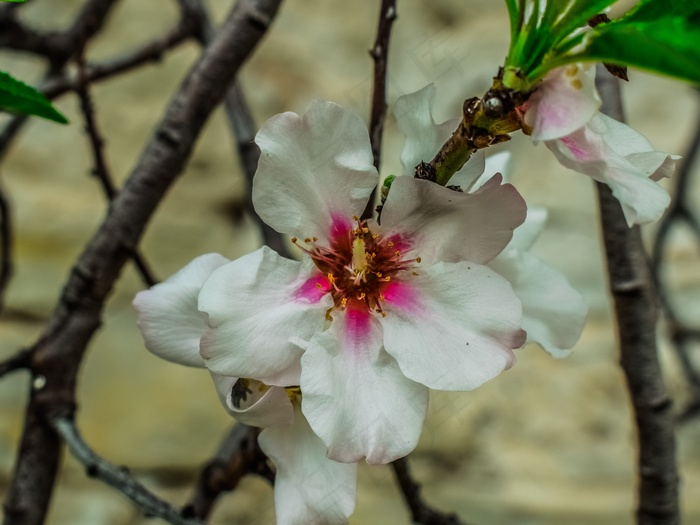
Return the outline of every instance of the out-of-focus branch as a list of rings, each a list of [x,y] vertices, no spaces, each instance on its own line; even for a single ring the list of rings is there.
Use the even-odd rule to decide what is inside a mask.
[[[422,525],[467,525],[452,513],[442,513],[428,506],[423,500],[421,494],[421,486],[413,480],[408,463],[407,458],[401,458],[391,463],[392,468],[403,495],[405,501],[411,512],[413,522]]]
[[[29,368],[31,353],[27,350],[22,350],[8,359],[0,363],[0,377],[17,370],[25,369]]]
[[[678,477],[675,454],[675,439],[671,400],[663,383],[656,345],[656,298],[651,274],[642,243],[639,227],[628,228],[620,205],[606,185],[596,183],[599,199],[602,230],[607,262],[610,287],[614,302],[618,329],[621,363],[634,410],[638,443],[638,497],[636,517],[638,525],[676,525],[680,522],[678,496]],[[620,121],[624,120],[618,81],[598,66],[596,84],[603,100],[602,111]]]
[[[700,373],[695,367],[690,357],[690,344],[700,342],[700,330],[690,327],[681,319],[664,283],[663,275],[665,250],[673,227],[685,224],[694,235],[696,243],[700,246],[700,222],[690,202],[688,189],[693,168],[696,163],[700,146],[700,118],[698,121],[697,128],[680,167],[674,175],[675,185],[671,204],[666,214],[661,221],[653,246],[653,268],[661,302],[668,324],[671,340],[678,356],[690,391],[689,400],[677,418],[682,422],[700,413]]]
[[[74,457],[85,466],[86,473],[90,477],[98,479],[114,487],[138,506],[146,516],[160,518],[174,525],[204,525],[203,521],[182,516],[178,509],[154,495],[131,475],[127,469],[113,465],[99,456],[85,443],[72,418],[68,417],[54,417],[50,420],[52,426],[68,447]]]
[[[183,21],[163,36],[154,39],[136,49],[108,61],[97,63],[89,63],[85,64],[84,79],[90,83],[107,79],[136,68],[150,62],[156,62],[161,60],[165,52],[174,48],[192,36],[193,29],[190,22]],[[40,89],[49,99],[53,99],[69,91],[76,90],[79,82],[77,75],[72,75],[65,72],[48,79]]]
[[[386,82],[389,42],[394,20],[397,18],[396,5],[396,0],[382,0],[375,42],[369,53],[374,61],[372,99],[369,132],[375,169],[379,170],[381,162],[381,151],[383,131],[387,108],[386,97]],[[372,217],[374,209],[374,203],[376,196],[376,188],[372,194],[362,215],[362,219],[368,219]]]
[[[0,188],[0,315],[3,309],[5,292],[9,283],[12,272],[12,260],[13,262],[12,249],[13,245],[12,238],[12,234],[11,213],[9,203],[1,187]]]
[[[251,191],[253,178],[256,172],[260,151],[254,140],[257,128],[239,82],[235,81],[228,90],[224,102],[227,117],[231,131],[235,139],[235,143],[241,166],[248,182],[247,202],[246,203],[248,210],[259,226],[263,237],[263,243],[271,248],[284,257],[291,257],[291,253],[285,241],[285,237],[272,228],[259,217],[253,208]],[[178,0],[181,5],[192,13],[195,18],[199,20],[201,25],[197,34],[201,43],[206,44],[213,37],[213,28],[210,17],[202,0]]]
[[[164,117],[122,190],[115,198],[103,223],[74,266],[49,324],[33,350],[31,365],[34,376],[42,376],[41,388],[34,389],[31,394],[18,456],[5,505],[6,516],[5,525],[40,525],[44,522],[60,457],[60,439],[46,419],[46,414],[69,413],[73,410],[77,372],[88,343],[100,324],[103,305],[123,267],[142,235],[147,223],[170,186],[182,171],[205,122],[221,100],[243,62],[253,50],[271,23],[281,0],[239,0],[218,34],[191,69],[169,105]]]
[[[79,99],[81,110],[85,123],[85,130],[89,140],[94,164],[93,174],[97,177],[109,202],[113,201],[117,194],[107,163],[104,150],[104,141],[98,126],[89,89],[89,85],[85,73],[85,64],[82,50],[78,55],[78,84],[76,88],[76,93]],[[150,287],[158,283],[138,249],[134,248],[131,255],[134,263],[145,284]]]
[[[182,515],[206,519],[213,508],[215,502],[222,493],[234,490],[244,475],[252,472],[260,475],[274,483],[274,474],[267,463],[266,458],[258,446],[257,439],[260,429],[241,424],[236,424],[226,437],[213,459],[202,469],[194,494],[189,504],[185,506]]]

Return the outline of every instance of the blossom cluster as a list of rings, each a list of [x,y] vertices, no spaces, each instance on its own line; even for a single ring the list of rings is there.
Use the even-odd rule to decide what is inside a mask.
[[[514,365],[516,349],[532,341],[556,357],[566,356],[580,335],[587,310],[583,300],[561,273],[528,252],[547,216],[543,209],[529,208],[513,185],[504,181],[504,157],[476,155],[444,186],[411,177],[416,164],[430,160],[456,127],[454,122],[435,124],[431,112],[436,87],[430,86],[395,101],[396,120],[406,139],[400,158],[406,173],[393,181],[379,219],[360,218],[380,178],[373,161],[367,128],[360,116],[331,102],[313,102],[303,115],[285,112],[265,122],[255,139],[262,152],[253,185],[253,204],[260,217],[278,232],[292,236],[302,260],[286,259],[265,246],[232,262],[217,253],[200,256],[166,281],[138,294],[134,302],[147,349],[169,361],[209,369],[223,405],[238,421],[262,428],[258,443],[276,467],[275,500],[278,524],[343,524],[354,509],[357,462],[386,463],[409,454],[418,444],[431,390],[470,391]],[[654,219],[661,204],[646,183],[669,173],[669,155],[638,151],[647,144],[630,130],[597,113],[597,98],[586,74],[565,69],[546,80],[521,111],[534,139],[544,141],[561,162],[609,184],[622,203],[630,223]]]

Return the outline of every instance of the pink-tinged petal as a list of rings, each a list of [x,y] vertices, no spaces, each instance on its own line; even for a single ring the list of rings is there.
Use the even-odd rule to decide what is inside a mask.
[[[326,448],[322,441],[314,434],[300,410],[296,408],[293,426],[287,428],[273,427],[267,428],[260,433],[258,440],[261,448],[275,465],[276,469],[274,492],[277,525],[344,525],[354,509],[356,496],[357,463],[345,464],[326,458]]]
[[[510,241],[515,228],[524,221],[526,214],[525,202],[512,184],[501,185],[501,177],[497,174],[474,193],[460,193],[430,182],[405,176],[397,178],[393,183],[382,213],[382,226],[385,230],[404,232],[410,236],[416,254],[428,263],[443,261],[451,262],[467,260],[483,264],[495,257]]]
[[[199,298],[199,310],[208,314],[208,328],[201,338],[200,351],[208,368],[217,373],[230,376],[263,379],[283,372],[298,360],[302,352],[298,342],[310,340],[313,334],[322,330],[325,322],[325,312],[334,303],[328,293],[319,300],[304,293],[309,279],[319,272],[308,259],[302,263],[284,258],[266,246],[221,267],[213,273],[202,288]]]
[[[532,128],[531,136],[534,141],[545,141],[557,139],[568,135],[585,125],[596,113],[600,106],[600,99],[595,88],[595,68],[584,68],[578,65],[569,65],[554,70],[542,81],[526,103],[526,109],[524,119],[525,123]]]
[[[261,154],[253,185],[252,196],[255,210],[265,222],[278,231],[303,238],[311,236],[326,240],[333,217],[344,217],[348,219],[361,214],[373,189],[379,180],[374,166],[367,128],[362,118],[334,103],[317,101],[311,103],[302,116],[290,112],[277,115],[264,123],[256,137]]]
[[[412,175],[416,166],[421,162],[429,162],[435,155],[459,124],[459,119],[453,119],[439,125],[434,122],[432,115],[432,109],[437,89],[435,84],[429,84],[420,90],[400,97],[396,100],[393,111],[399,128],[406,137],[400,157],[406,175]]]
[[[550,141],[545,144],[555,155],[561,164],[571,169],[590,176],[596,180],[608,184],[614,195],[620,202],[629,225],[653,222],[661,216],[670,202],[670,198],[665,190],[653,182],[673,173],[677,157],[653,150],[651,144],[634,130],[602,114],[597,114],[587,125],[561,140]]]
[[[291,401],[284,388],[278,387],[270,387],[257,380],[245,380],[245,383],[239,383],[237,378],[211,373],[220,400],[228,412],[240,422],[252,426],[264,428],[276,426],[291,426],[294,419],[294,411]]]
[[[439,263],[419,270],[419,275],[404,285],[413,289],[414,301],[410,304],[385,300],[382,306],[387,316],[380,319],[384,332],[384,344],[386,351],[394,357],[407,377],[428,387],[441,390],[472,390],[513,364],[515,359],[512,349],[521,347],[525,340],[525,334],[521,329],[522,314],[521,305],[509,283],[502,277],[487,267],[465,262],[452,263]]]
[[[544,263],[536,257],[526,252],[514,249],[509,249],[489,263],[490,267],[508,280],[511,284],[515,293],[522,302],[523,314],[522,326],[527,333],[527,341],[537,343],[555,358],[566,357],[579,338],[585,323],[587,312],[587,307],[583,298],[568,282],[562,274]]]
[[[331,326],[324,332],[312,339],[302,358],[301,388],[303,393],[302,409],[314,431],[328,447],[328,457],[343,462],[355,462],[364,458],[371,464],[386,463],[406,455],[414,449],[418,441],[427,407],[428,389],[406,378],[392,357],[382,349],[382,328],[374,316],[366,311],[349,309],[334,312]]]
[[[213,271],[230,261],[221,255],[213,253],[200,256],[165,281],[137,294],[133,302],[137,315],[137,322],[144,338],[147,349],[160,357],[173,362],[189,366],[203,367],[204,363],[199,353],[199,340],[206,328],[206,316],[197,310],[197,302],[201,287]]]

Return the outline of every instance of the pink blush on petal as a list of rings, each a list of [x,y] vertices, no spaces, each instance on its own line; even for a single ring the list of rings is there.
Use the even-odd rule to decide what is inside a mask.
[[[419,310],[419,303],[415,289],[405,283],[399,282],[391,282],[383,289],[383,297],[388,304],[394,305],[404,310],[414,312]]]
[[[352,228],[352,223],[345,218],[337,215],[332,215],[331,219],[330,236],[331,240],[339,238],[347,238]]]
[[[566,146],[575,158],[580,161],[585,160],[589,156],[587,151],[578,144],[575,140],[570,137],[564,137],[560,139]]]
[[[369,339],[371,331],[370,320],[370,314],[366,309],[354,308],[347,308],[345,316],[345,334],[351,344],[347,345],[358,353],[366,346],[363,343]]]
[[[305,282],[302,285],[298,290],[296,295],[298,300],[304,302],[317,303],[330,290],[331,286],[327,278],[321,274],[310,278]]]

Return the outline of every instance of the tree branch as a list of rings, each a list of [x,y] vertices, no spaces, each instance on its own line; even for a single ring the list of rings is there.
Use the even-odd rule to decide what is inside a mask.
[[[225,439],[214,457],[201,471],[193,497],[183,509],[182,515],[206,519],[221,493],[234,490],[244,475],[254,472],[274,483],[274,473],[267,463],[267,459],[258,446],[257,439],[260,429],[238,423],[234,426]]]
[[[5,525],[39,525],[43,522],[50,499],[60,455],[60,440],[43,415],[61,410],[73,411],[77,372],[88,343],[101,321],[101,312],[105,301],[131,252],[138,243],[148,221],[166,192],[180,173],[204,124],[221,99],[241,65],[261,39],[276,13],[280,0],[240,0],[218,34],[192,68],[169,105],[166,114],[128,180],[109,208],[107,217],[74,266],[51,321],[33,350],[32,367],[35,374],[46,378],[42,388],[33,390],[30,397],[20,449],[5,505],[6,513]]]
[[[370,55],[374,62],[372,100],[369,132],[375,169],[379,170],[381,162],[381,151],[383,131],[387,108],[386,97],[386,83],[388,52],[391,31],[394,21],[397,17],[396,8],[396,0],[382,0],[379,17],[375,43],[370,51]],[[362,216],[364,220],[372,217],[374,209],[374,204],[376,197],[376,188],[372,192]]]
[[[406,503],[411,511],[413,522],[424,525],[466,525],[453,513],[448,514],[442,513],[431,508],[422,500],[421,493],[421,486],[413,480],[408,463],[407,458],[401,458],[391,463],[392,468],[403,495]]]
[[[76,93],[79,99],[81,110],[85,123],[85,130],[89,140],[94,164],[93,173],[98,179],[105,195],[110,203],[115,199],[117,192],[108,168],[104,150],[104,142],[98,126],[91,97],[89,91],[89,85],[85,73],[85,63],[82,49],[78,54],[78,84],[76,88]],[[157,281],[138,249],[134,248],[131,254],[134,263],[145,284],[149,287],[155,285]]]
[[[636,518],[639,525],[675,525],[680,523],[678,497],[678,478],[675,456],[675,441],[671,402],[663,383],[656,347],[656,300],[649,268],[643,247],[639,227],[628,228],[619,203],[606,185],[596,183],[599,199],[603,239],[607,258],[610,287],[614,302],[619,336],[620,360],[633,406],[638,434],[638,472],[639,480]],[[599,65],[596,84],[603,100],[603,112],[620,121],[624,120],[618,82]]]
[[[201,525],[205,523],[199,520],[183,517],[177,508],[155,496],[132,476],[126,468],[115,466],[99,456],[85,443],[73,420],[69,417],[53,417],[50,424],[68,447],[74,457],[85,466],[86,473],[89,477],[98,479],[115,488],[138,506],[147,517],[155,517],[160,518],[174,525]]]

